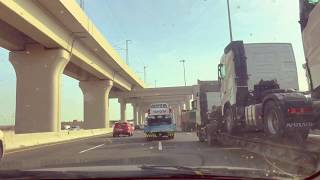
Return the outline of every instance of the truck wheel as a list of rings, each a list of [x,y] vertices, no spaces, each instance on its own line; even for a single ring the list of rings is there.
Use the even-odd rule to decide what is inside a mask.
[[[204,142],[205,140],[203,136],[201,134],[198,138],[200,142]]]
[[[233,119],[233,115],[231,109],[229,108],[227,108],[225,112],[225,116],[224,116],[226,127],[227,133],[231,135],[235,134],[236,132],[236,123]]]
[[[264,116],[264,129],[265,133],[273,138],[279,138],[283,137],[284,133],[283,123],[284,123],[283,115],[278,107],[275,102],[271,101],[270,101],[265,105]]]

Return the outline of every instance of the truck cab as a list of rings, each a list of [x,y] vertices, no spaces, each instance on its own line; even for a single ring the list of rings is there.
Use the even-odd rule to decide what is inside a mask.
[[[219,81],[221,84],[220,97],[221,95],[222,106],[239,104],[247,102],[247,93],[254,91],[254,85],[258,84],[262,80],[266,81],[275,80],[282,89],[292,89],[299,90],[298,81],[297,70],[293,52],[292,45],[288,43],[257,43],[245,44],[241,41],[232,42],[226,49],[218,66],[219,77]]]
[[[264,43],[244,44],[243,41],[232,41],[225,49],[224,53],[218,66],[218,77],[220,85],[221,112],[226,133],[235,134],[240,132],[255,131],[263,131],[268,135],[275,137],[282,137],[286,135],[290,132],[291,136],[301,136],[303,140],[307,137],[309,129],[313,125],[311,121],[312,110],[311,99],[302,93],[298,92],[298,82],[297,71],[292,46],[288,43]]]

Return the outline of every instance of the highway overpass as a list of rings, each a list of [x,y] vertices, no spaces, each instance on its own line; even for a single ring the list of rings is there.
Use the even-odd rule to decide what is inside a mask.
[[[15,133],[55,132],[60,130],[60,78],[62,73],[80,81],[79,85],[84,94],[84,114],[85,128],[89,129],[102,128],[108,127],[108,100],[110,91],[119,92],[128,92],[134,89],[142,89],[145,87],[144,83],[124,62],[117,53],[81,9],[75,0],[34,0],[30,1],[20,0],[16,1],[0,0],[0,46],[10,51],[9,59],[15,69],[17,78],[16,110]]]
[[[168,103],[171,107],[177,123],[178,128],[180,124],[181,110],[186,110],[184,109],[191,110],[190,105],[191,101],[197,92],[197,85],[192,86],[167,87],[155,88],[148,88],[135,90],[128,92],[112,92],[109,97],[122,97],[119,100],[121,112],[121,120],[124,121],[126,120],[126,104],[130,103],[133,107],[133,119],[135,124],[143,124],[145,115],[151,103]]]
[[[91,129],[109,128],[108,109],[108,98],[118,98],[121,105],[121,120],[125,121],[126,104],[130,102],[133,106],[133,115],[135,124],[142,124],[148,107],[151,103],[160,102],[166,102],[172,105],[176,117],[181,117],[177,114],[183,109],[190,109],[190,101],[193,97],[195,86],[155,88],[149,88],[145,89],[145,85],[121,58],[86,15],[74,0],[56,0],[12,1],[0,0],[0,46],[10,51],[9,59],[15,70],[17,78],[16,93],[16,108],[15,133],[56,132],[61,130],[60,117],[60,79],[62,73],[80,81],[79,85],[84,95],[84,129]]]

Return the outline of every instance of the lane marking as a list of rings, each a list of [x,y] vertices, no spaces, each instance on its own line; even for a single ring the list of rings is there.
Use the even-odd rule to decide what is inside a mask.
[[[86,149],[82,151],[79,152],[79,154],[89,151],[95,149],[104,145],[105,144],[101,144],[96,146],[95,146],[88,149]]]
[[[237,147],[231,148],[232,147],[228,148],[218,148],[216,149],[227,150],[243,150],[245,149],[239,148],[235,148]]]
[[[163,142],[159,141],[158,146],[158,150],[161,151],[162,151],[162,143]]]
[[[102,134],[94,136],[79,138],[67,140],[62,141],[58,142],[49,143],[41,144],[33,146],[26,147],[21,149],[20,148],[12,150],[7,151],[6,150],[5,155],[17,153],[21,152],[34,150],[43,148],[52,146],[64,144],[87,140],[92,138],[96,138],[107,135],[109,135],[112,133],[105,133],[107,134]]]

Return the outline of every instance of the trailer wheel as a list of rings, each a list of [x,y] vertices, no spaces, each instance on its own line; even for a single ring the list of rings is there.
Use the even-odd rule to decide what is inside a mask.
[[[266,103],[264,110],[264,130],[266,134],[274,138],[278,138],[283,137],[284,133],[283,123],[284,123],[283,115],[278,107],[274,101],[270,101]]]
[[[227,108],[225,112],[225,114],[224,118],[226,127],[227,133],[231,135],[236,133],[236,123],[233,119],[233,115],[231,109],[232,108]]]

